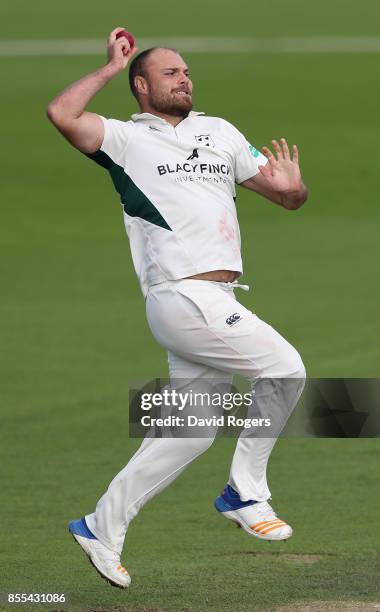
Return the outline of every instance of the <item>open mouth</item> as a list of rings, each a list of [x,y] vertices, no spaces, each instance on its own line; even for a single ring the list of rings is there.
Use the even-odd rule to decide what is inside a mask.
[[[180,90],[173,92],[178,95],[185,96],[189,96],[190,94],[190,93],[184,90]]]

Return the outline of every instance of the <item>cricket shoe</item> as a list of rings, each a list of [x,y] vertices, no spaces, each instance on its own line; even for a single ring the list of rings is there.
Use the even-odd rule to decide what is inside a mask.
[[[215,507],[222,515],[236,523],[238,527],[243,528],[247,533],[260,539],[272,541],[275,540],[286,540],[292,536],[292,529],[284,520],[279,519],[267,501],[258,502],[251,500],[245,502],[241,501],[239,494],[228,484],[220,495],[216,499],[214,503]]]
[[[110,585],[121,588],[126,588],[131,584],[131,579],[127,571],[120,563],[120,556],[116,552],[112,551],[102,544],[99,541],[89,529],[84,518],[70,522],[68,527],[69,531],[77,542],[82,548],[97,571]]]

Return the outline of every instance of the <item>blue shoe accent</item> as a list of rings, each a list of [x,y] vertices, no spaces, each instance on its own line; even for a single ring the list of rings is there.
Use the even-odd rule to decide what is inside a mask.
[[[70,522],[68,528],[70,533],[84,537],[90,539],[97,539],[95,535],[90,531],[87,525],[84,516],[79,520],[74,520]]]
[[[230,485],[226,485],[221,495],[217,497],[214,503],[215,508],[220,512],[232,511],[255,504],[257,501],[253,500],[249,500],[245,502],[241,500],[239,495]]]

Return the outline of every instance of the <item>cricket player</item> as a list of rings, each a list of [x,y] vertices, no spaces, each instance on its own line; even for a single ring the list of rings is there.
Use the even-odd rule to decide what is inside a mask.
[[[307,190],[301,178],[296,145],[290,152],[285,139],[272,141],[274,152],[264,146],[262,155],[230,122],[192,110],[192,83],[187,65],[176,50],[161,47],[145,50],[137,56],[125,37],[116,35],[124,28],[116,28],[108,36],[108,63],[63,90],[48,106],[48,118],[70,143],[109,172],[121,202],[134,265],[145,300],[148,322],[154,337],[168,350],[170,381],[232,380],[234,374],[242,375],[254,386],[257,409],[264,413],[266,404],[285,421],[299,399],[305,380],[305,369],[298,352],[270,326],[236,300],[234,289],[245,286],[236,282],[242,273],[239,227],[235,205],[235,183],[242,186],[289,210],[298,209],[307,199]],[[196,458],[211,445],[214,435],[176,438],[146,436],[138,450],[112,482],[92,513],[70,523],[69,530],[103,578],[116,587],[127,588],[131,579],[120,558],[128,526],[144,504],[170,484]],[[238,439],[227,484],[215,501],[217,512],[241,526],[250,536],[265,540],[285,540],[292,535],[292,527],[278,517],[268,502],[271,496],[266,479],[267,462],[277,437],[251,437],[243,432]],[[87,103],[130,63],[129,82],[140,109],[126,122],[108,118],[86,111]],[[268,395],[263,385],[270,380],[272,392]]]

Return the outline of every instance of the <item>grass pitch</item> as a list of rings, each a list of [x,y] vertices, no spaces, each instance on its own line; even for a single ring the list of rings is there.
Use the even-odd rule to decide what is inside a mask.
[[[100,66],[103,57],[2,57],[2,245],[2,435],[0,590],[4,592],[66,592],[70,610],[230,610],[275,610],[281,606],[309,602],[348,601],[379,602],[378,476],[378,440],[280,440],[270,461],[269,479],[276,511],[293,525],[296,534],[287,544],[255,541],[216,514],[211,503],[226,481],[234,440],[220,440],[166,491],[147,505],[131,526],[123,557],[134,582],[127,593],[110,589],[100,580],[66,532],[67,522],[91,510],[115,473],[124,465],[138,444],[127,437],[127,381],[167,375],[165,352],[153,341],[145,321],[143,303],[130,259],[118,202],[107,174],[65,144],[43,116],[48,101],[67,84]],[[259,147],[282,135],[299,144],[303,173],[310,190],[310,201],[298,212],[289,213],[241,189],[237,196],[245,263],[244,281],[253,286],[253,292],[238,297],[291,341],[300,351],[310,376],[379,377],[379,347],[375,340],[379,298],[377,263],[378,222],[378,86],[373,77],[379,71],[379,54],[188,54],[195,87],[196,108],[232,121]],[[371,1],[324,0],[318,3],[272,0],[259,6],[246,0],[233,8],[226,2],[193,2],[183,19],[174,1],[128,6],[118,1],[110,8],[97,0],[57,5],[19,0],[1,7],[1,39],[101,37],[117,24],[126,25],[137,35],[379,36],[380,10]],[[126,75],[121,75],[98,96],[90,108],[108,116],[127,118],[136,107],[127,89]]]

